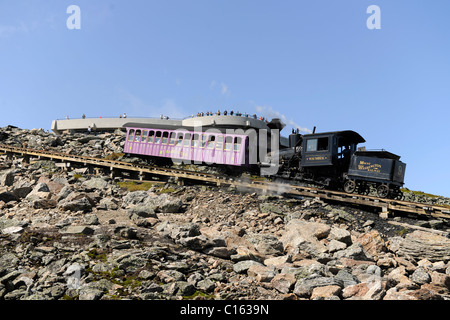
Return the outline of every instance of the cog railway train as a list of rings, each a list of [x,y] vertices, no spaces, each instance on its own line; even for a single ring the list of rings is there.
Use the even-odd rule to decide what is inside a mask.
[[[269,142],[268,151],[262,158],[256,150],[260,136],[256,140],[252,139],[250,132],[269,134],[269,141],[272,130],[249,130],[253,129],[269,129],[282,130],[285,125],[277,118],[269,122],[251,119],[242,119],[242,124],[234,120],[235,116],[223,115],[210,117],[199,117],[198,121],[207,119],[200,131],[191,125],[182,125],[163,120],[155,124],[129,123],[125,124],[126,134],[124,153],[132,155],[138,155],[157,163],[171,163],[172,161],[199,164],[205,164],[224,167],[236,171],[240,169],[251,170],[266,168],[276,168],[275,173],[272,177],[310,183],[327,188],[352,193],[368,194],[374,188],[378,197],[401,199],[406,165],[401,161],[399,156],[384,150],[378,151],[366,151],[364,147],[358,149],[357,144],[366,142],[358,133],[350,130],[333,132],[315,133],[302,135],[293,130],[288,139],[279,136],[279,147],[272,150]],[[256,161],[252,161],[252,150],[257,156]]]

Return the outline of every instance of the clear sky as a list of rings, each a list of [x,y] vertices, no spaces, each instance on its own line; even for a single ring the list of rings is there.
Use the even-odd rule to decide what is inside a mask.
[[[316,126],[318,131],[355,130],[365,138],[367,149],[384,149],[400,155],[407,164],[405,187],[450,197],[450,116],[450,0],[280,0],[108,0],[45,0],[0,0],[0,126],[13,125],[26,129],[39,128],[50,129],[52,120],[65,117],[78,118],[84,113],[89,117],[117,117],[125,111],[129,117],[158,117],[162,113],[173,118],[182,118],[201,111],[231,110],[282,117],[289,126],[281,133],[287,136],[294,125],[306,131]],[[372,13],[365,12],[371,4],[380,7],[380,29],[369,29],[366,24]],[[66,22],[76,22],[66,10],[71,4],[80,7],[80,29],[69,29]]]

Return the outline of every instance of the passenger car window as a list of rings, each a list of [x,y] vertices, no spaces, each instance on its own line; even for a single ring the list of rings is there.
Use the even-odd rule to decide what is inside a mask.
[[[240,151],[241,139],[242,138],[236,137],[234,140],[234,151]]]
[[[134,131],[135,133],[134,129],[131,129],[129,132],[128,141],[131,142],[133,141],[134,137]]]
[[[202,135],[201,138],[200,148],[204,148],[206,145],[207,140],[207,136],[206,135]]]
[[[176,145],[177,147],[181,147],[183,144],[183,139],[184,135],[182,133],[178,133],[177,142],[176,140]]]
[[[173,132],[170,134],[169,145],[174,145],[175,143],[176,138],[176,134],[177,133]]]
[[[155,144],[159,144],[161,140],[161,134],[163,134],[159,131],[156,132]]]
[[[198,147],[199,145],[199,140],[198,142],[199,136],[198,134],[194,134],[193,136],[192,143],[192,147]]]
[[[141,134],[141,130],[136,130],[135,139],[134,141],[136,142],[140,142]]]
[[[218,150],[222,150],[223,146],[223,136],[219,136],[217,137],[216,148]]]
[[[190,143],[191,135],[190,133],[186,133],[184,141],[184,147],[189,147]]]
[[[233,138],[229,136],[225,138],[225,151],[227,151],[231,150],[231,149]]]
[[[153,143],[154,135],[155,134],[154,131],[150,131],[148,141],[148,143]]]
[[[215,137],[216,136],[212,135],[210,137],[209,135],[207,146],[208,149],[213,149],[214,147],[215,141]]]
[[[169,132],[163,132],[162,140],[162,144],[167,144],[169,135]]]
[[[144,130],[143,133],[142,137],[142,141],[143,143],[147,142],[148,131],[146,130]]]

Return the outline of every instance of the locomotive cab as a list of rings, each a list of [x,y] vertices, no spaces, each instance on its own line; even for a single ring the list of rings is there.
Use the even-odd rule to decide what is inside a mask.
[[[353,131],[347,130],[348,131],[331,132],[303,135],[301,167],[306,167],[331,166],[347,167],[350,162],[351,155],[356,151],[357,145],[366,141],[357,133]]]

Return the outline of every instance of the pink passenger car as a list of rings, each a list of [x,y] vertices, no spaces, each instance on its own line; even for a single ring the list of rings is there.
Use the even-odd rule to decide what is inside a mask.
[[[248,136],[239,134],[215,133],[192,131],[183,129],[175,130],[133,127],[126,127],[127,133],[124,148],[125,153],[155,157],[185,160],[196,163],[217,164],[240,166],[245,166],[249,165],[248,148]]]

